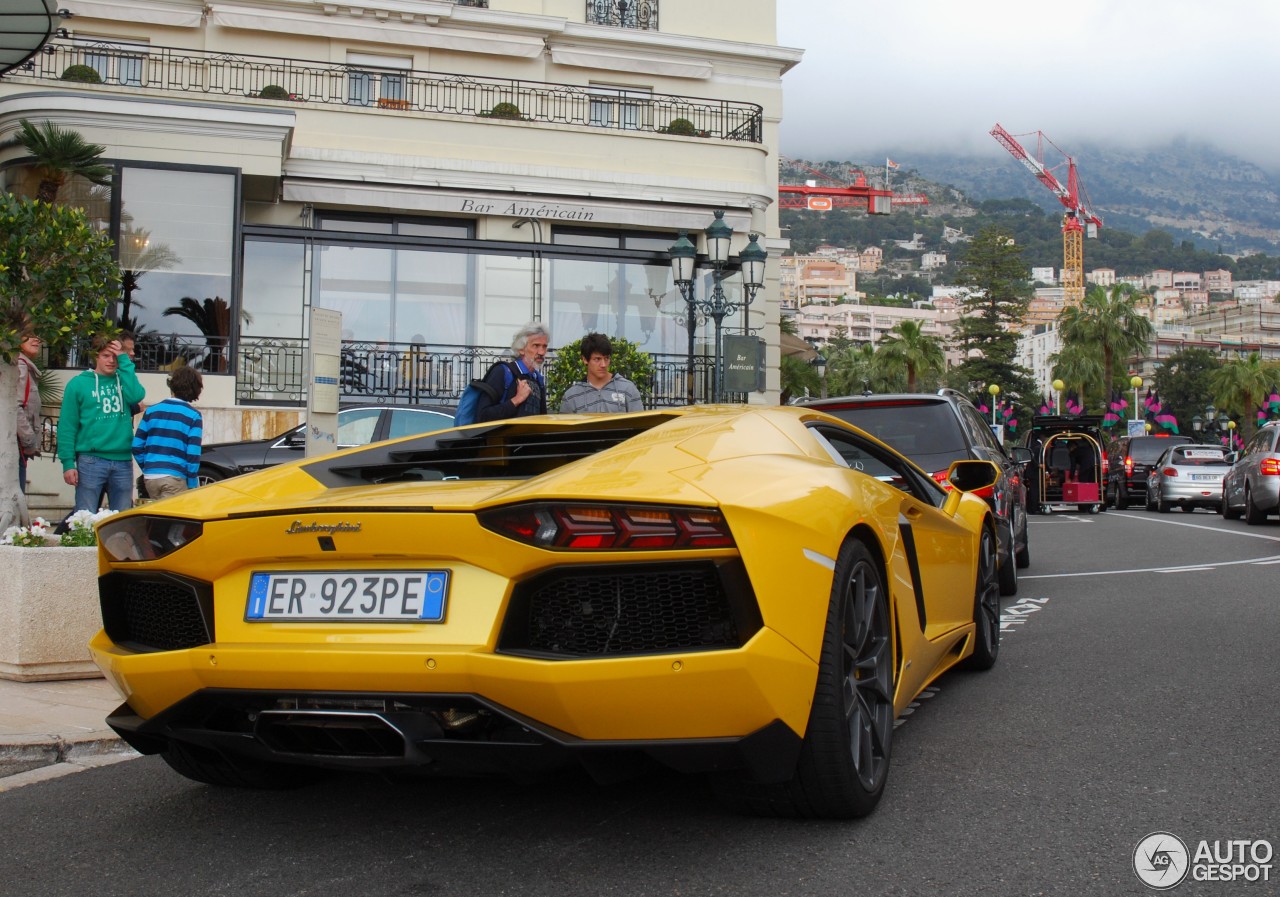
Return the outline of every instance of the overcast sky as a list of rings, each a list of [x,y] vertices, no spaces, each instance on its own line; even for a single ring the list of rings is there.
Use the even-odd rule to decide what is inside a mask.
[[[892,148],[957,149],[999,154],[1004,152],[988,133],[997,121],[1015,136],[1040,130],[1068,154],[1074,143],[1096,139],[1141,145],[1180,136],[1209,143],[1280,173],[1280,2],[1270,0],[954,0],[778,0],[779,44],[805,49],[804,60],[784,77],[783,156],[868,161]],[[894,160],[908,168],[910,158]]]

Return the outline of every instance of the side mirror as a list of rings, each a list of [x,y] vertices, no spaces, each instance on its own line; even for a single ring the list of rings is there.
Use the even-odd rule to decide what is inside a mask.
[[[1024,446],[1014,446],[1009,449],[1009,454],[1013,462],[1019,464],[1025,464],[1030,463],[1033,459],[1033,454],[1030,449]]]
[[[1000,468],[992,462],[976,460],[960,460],[953,463],[948,470],[947,479],[955,490],[963,492],[969,492],[993,486],[999,480],[1001,473]]]
[[[306,439],[305,429],[299,429],[289,433],[286,437],[284,442],[285,446],[292,448],[305,447]]]

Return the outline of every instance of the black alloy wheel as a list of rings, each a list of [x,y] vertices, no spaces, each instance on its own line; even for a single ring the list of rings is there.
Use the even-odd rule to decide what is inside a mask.
[[[851,539],[842,546],[836,563],[813,702],[795,774],[789,781],[774,784],[753,782],[742,777],[720,776],[712,780],[717,792],[738,809],[762,815],[837,819],[858,818],[873,812],[882,794],[889,772],[895,714],[893,699],[894,644],[887,592],[880,565],[864,543]]]
[[[974,653],[964,661],[964,668],[974,670],[987,670],[993,667],[998,657],[1000,638],[1000,589],[997,582],[996,567],[998,561],[994,535],[985,528],[980,539],[974,601]]]

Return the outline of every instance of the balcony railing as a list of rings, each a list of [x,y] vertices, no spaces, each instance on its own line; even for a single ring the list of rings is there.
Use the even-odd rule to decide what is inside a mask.
[[[658,0],[586,0],[586,23],[654,31],[658,30]]]
[[[266,99],[307,104],[369,108],[402,114],[426,113],[528,122],[563,124],[762,143],[762,106],[753,103],[571,85],[408,70],[376,70],[335,63],[147,46],[53,42],[25,65],[3,76],[7,81],[58,81],[71,65],[87,66],[97,71],[103,82],[154,92]],[[77,88],[94,89],[92,84],[76,83]]]
[[[511,358],[509,348],[489,347],[344,342],[341,357],[341,394],[344,400],[400,404],[434,404],[455,405],[470,380],[483,377],[493,363]],[[304,339],[243,338],[239,346],[236,385],[237,402],[245,404],[274,403],[296,405],[304,402],[306,385],[305,362],[307,345]],[[647,409],[686,404],[687,356],[654,354],[654,376],[649,384],[640,384]],[[695,397],[700,403],[712,400],[712,360],[705,356],[695,356]],[[729,401],[741,401],[743,397],[731,397]]]

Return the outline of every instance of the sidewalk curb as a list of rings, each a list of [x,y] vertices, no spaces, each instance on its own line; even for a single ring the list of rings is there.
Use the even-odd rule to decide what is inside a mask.
[[[54,735],[28,735],[11,736],[10,740],[0,746],[0,779],[28,771],[61,763],[77,762],[98,757],[134,753],[134,749],[113,734],[104,734],[95,732],[66,738]]]

